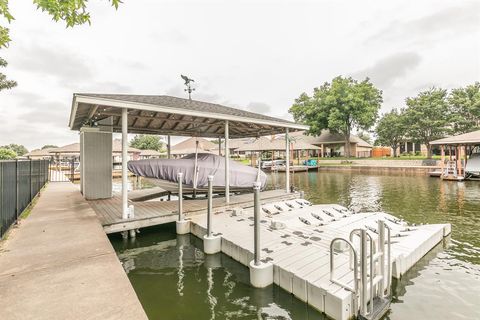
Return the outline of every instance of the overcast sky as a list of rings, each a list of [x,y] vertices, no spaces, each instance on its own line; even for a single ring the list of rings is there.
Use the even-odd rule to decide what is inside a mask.
[[[124,0],[117,12],[104,1],[93,1],[89,3],[93,25],[66,29],[63,23],[54,23],[48,15],[37,10],[31,1],[10,1],[11,11],[16,19],[10,26],[13,41],[8,49],[0,50],[0,55],[9,61],[8,69],[0,70],[19,83],[16,89],[0,92],[0,109],[2,121],[0,128],[0,144],[19,143],[31,149],[47,144],[62,145],[78,141],[78,134],[69,130],[67,125],[73,92],[80,92],[185,95],[179,74],[185,74],[196,80],[197,86],[193,99],[225,104],[288,119],[288,110],[294,99],[304,92],[311,93],[313,88],[339,75],[350,75],[360,79],[368,75],[377,87],[383,90],[384,102],[381,112],[404,105],[404,99],[432,86],[448,88],[463,86],[480,80],[480,1],[446,1],[338,1],[279,1],[199,1]]]

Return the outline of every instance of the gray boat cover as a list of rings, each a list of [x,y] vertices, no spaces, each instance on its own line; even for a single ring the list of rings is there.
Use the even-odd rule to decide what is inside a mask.
[[[128,170],[138,176],[160,179],[174,182],[178,182],[177,172],[183,172],[183,184],[193,186],[194,182],[195,154],[193,153],[178,159],[152,159],[128,161]],[[199,153],[197,164],[198,170],[197,183],[197,187],[202,188],[208,186],[207,176],[214,175],[213,186],[218,187],[225,186],[225,158],[217,155],[204,153]],[[230,159],[230,187],[251,188],[257,179],[258,174],[258,170],[252,167],[241,164]],[[259,176],[262,190],[266,185],[267,175],[261,171]]]

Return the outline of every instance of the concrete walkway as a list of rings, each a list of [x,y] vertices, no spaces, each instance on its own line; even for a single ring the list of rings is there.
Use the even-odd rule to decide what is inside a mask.
[[[62,183],[50,183],[44,191],[29,217],[21,222],[21,225],[13,230],[8,239],[1,244],[0,253],[0,318],[4,320],[21,319],[148,319],[119,261],[94,212],[73,184],[66,182]]]

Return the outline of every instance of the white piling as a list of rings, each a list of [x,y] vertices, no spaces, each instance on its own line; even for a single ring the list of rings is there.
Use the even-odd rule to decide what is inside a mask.
[[[249,263],[250,275],[250,282],[252,286],[259,288],[267,287],[273,283],[273,264],[269,262],[262,262],[260,259],[261,246],[260,237],[260,189],[261,183],[257,181],[254,184],[254,252],[254,259]]]
[[[177,174],[178,184],[178,219],[176,222],[176,233],[180,235],[190,233],[190,221],[184,219],[183,210],[183,174],[184,173],[180,172]]]
[[[208,186],[207,209],[207,234],[203,237],[204,243],[204,252],[207,254],[213,254],[217,253],[221,251],[221,240],[220,236],[213,235],[212,227],[213,193],[213,176],[209,174],[208,179]]]

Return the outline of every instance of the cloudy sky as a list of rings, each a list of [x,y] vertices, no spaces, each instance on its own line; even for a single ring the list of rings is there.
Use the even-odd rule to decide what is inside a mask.
[[[61,145],[78,141],[78,135],[67,127],[73,92],[80,92],[184,95],[180,74],[190,75],[197,83],[194,99],[220,103],[288,119],[288,110],[295,98],[338,75],[349,75],[359,78],[367,76],[384,92],[383,112],[403,105],[404,99],[432,86],[449,88],[462,86],[480,80],[480,2],[456,0],[446,1],[343,1],[259,0],[249,1],[125,0],[117,12],[104,1],[90,1],[92,25],[66,29],[63,23],[54,23],[47,14],[37,11],[31,1],[10,1],[11,11],[16,19],[10,26],[13,41],[8,49],[0,50],[0,55],[9,61],[8,68],[1,71],[20,83],[16,89],[0,92],[0,144],[19,143],[31,149],[47,144]]]

